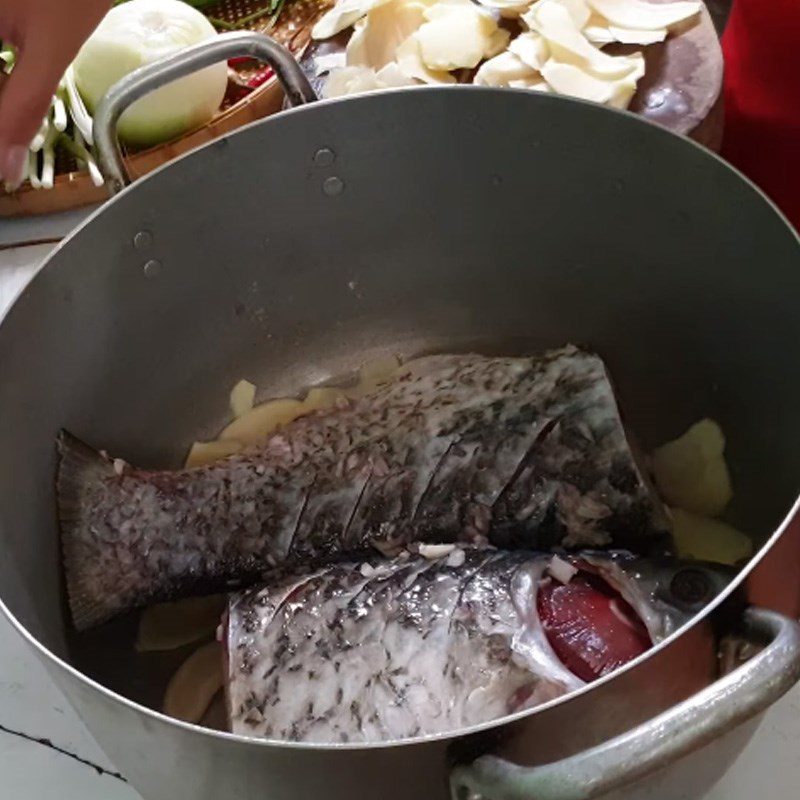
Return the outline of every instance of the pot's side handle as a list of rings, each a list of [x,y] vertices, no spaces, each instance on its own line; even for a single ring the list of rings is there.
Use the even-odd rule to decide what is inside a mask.
[[[744,635],[747,640],[766,645],[758,654],[696,695],[652,720],[598,746],[551,764],[533,767],[521,767],[495,756],[482,756],[469,765],[456,767],[451,776],[452,800],[472,800],[477,797],[493,800],[587,800],[623,787],[680,758],[761,712],[787,692],[800,678],[800,624],[779,614],[759,608],[750,608],[744,614]]]
[[[137,69],[116,83],[103,98],[94,117],[93,132],[98,151],[99,165],[106,179],[106,185],[111,195],[116,194],[129,184],[130,180],[119,146],[116,133],[117,122],[127,107],[140,98],[166,84],[221,61],[236,57],[249,56],[272,67],[285,93],[287,102],[291,106],[306,104],[318,99],[306,76],[289,50],[267,36],[248,32],[233,32],[223,34]]]

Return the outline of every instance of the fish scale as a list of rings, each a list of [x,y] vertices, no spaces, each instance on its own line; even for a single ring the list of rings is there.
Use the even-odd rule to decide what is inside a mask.
[[[537,589],[547,578],[550,555],[466,547],[462,564],[455,566],[446,558],[430,560],[416,554],[393,560],[333,564],[302,579],[272,580],[268,585],[236,594],[230,598],[225,635],[227,667],[226,691],[231,731],[242,735],[318,743],[387,741],[458,730],[495,719],[553,698],[583,685],[583,681],[566,669],[549,644],[536,609]],[[624,571],[627,558],[594,555],[593,563],[626,584],[626,594],[644,609],[649,598]],[[655,641],[669,629],[654,612],[646,615]]]
[[[346,407],[317,412],[293,421],[260,445],[207,466],[173,472],[146,472],[103,456],[64,432],[59,442],[58,502],[68,592],[74,623],[80,630],[147,603],[254,583],[274,564],[318,563],[369,547],[393,551],[412,541],[481,542],[530,548],[623,545],[641,552],[663,544],[668,526],[660,503],[629,447],[609,377],[599,356],[570,346],[532,358],[491,358],[475,355],[435,355],[409,362],[392,382]]]

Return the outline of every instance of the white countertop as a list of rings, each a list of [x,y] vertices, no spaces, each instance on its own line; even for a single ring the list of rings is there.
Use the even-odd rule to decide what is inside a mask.
[[[141,800],[109,762],[44,670],[5,619],[0,620],[0,796],[15,800]],[[681,797],[674,800],[796,800],[800,793],[800,691],[800,685],[769,711],[759,729],[735,763],[704,798]],[[39,261],[46,256],[52,245],[41,245],[0,251],[0,315],[26,281]],[[0,242],[47,237],[38,230],[14,237],[8,222],[0,222]],[[151,800],[170,800],[166,798],[147,798]]]

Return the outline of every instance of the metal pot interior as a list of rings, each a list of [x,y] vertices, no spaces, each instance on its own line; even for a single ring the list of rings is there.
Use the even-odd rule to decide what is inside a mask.
[[[161,170],[106,206],[54,254],[0,325],[0,520],[2,600],[14,616],[51,652],[127,697],[158,708],[166,679],[186,654],[137,655],[132,648],[136,619],[125,619],[78,638],[70,630],[63,603],[53,491],[55,433],[62,427],[141,466],[177,467],[191,441],[214,435],[226,416],[227,392],[244,376],[258,384],[261,398],[280,396],[349,372],[377,354],[469,350],[516,355],[570,342],[590,345],[605,357],[619,388],[628,425],[646,449],[674,436],[703,415],[717,418],[726,433],[736,492],[729,519],[762,543],[787,516],[800,486],[800,376],[794,368],[800,354],[800,248],[793,232],[756,190],[705,150],[630,116],[572,101],[523,93],[455,89],[400,92],[308,107],[247,128]]]

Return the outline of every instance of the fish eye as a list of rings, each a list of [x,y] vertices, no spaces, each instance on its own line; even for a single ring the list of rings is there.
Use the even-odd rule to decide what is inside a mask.
[[[685,605],[696,605],[710,599],[713,589],[708,576],[702,570],[691,567],[681,569],[674,574],[670,582],[669,589],[671,595],[674,600]]]

